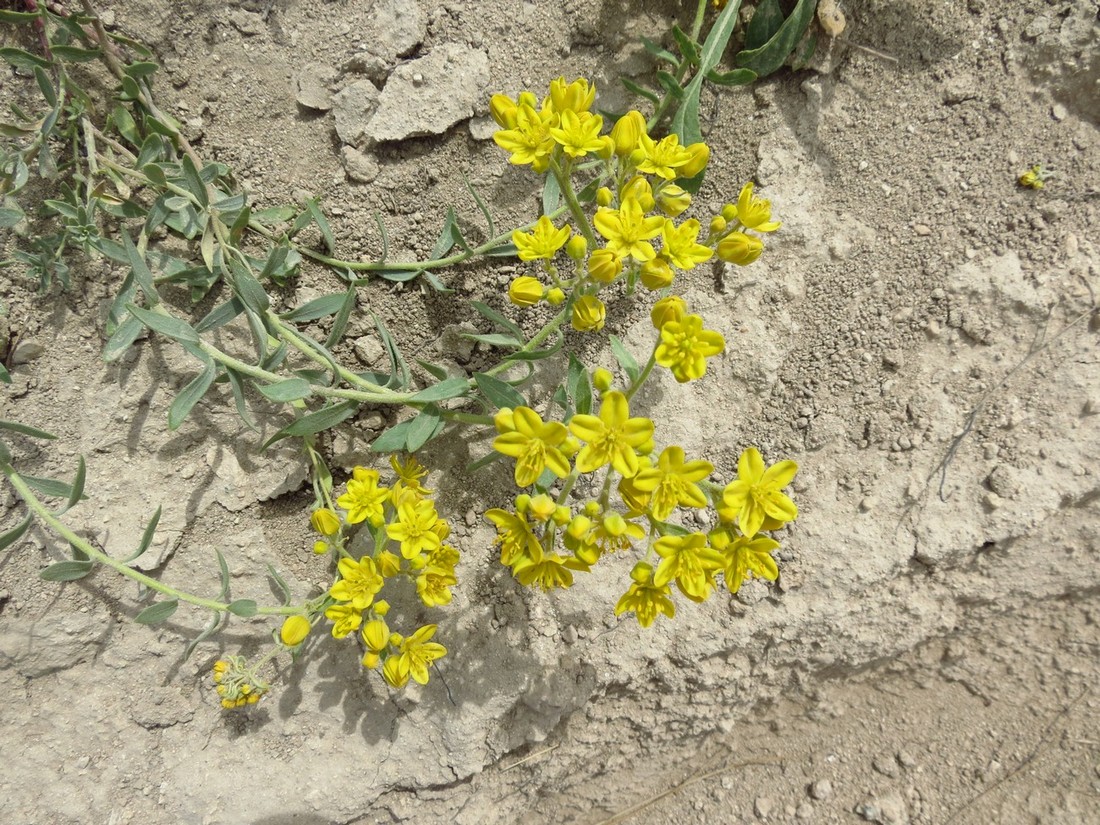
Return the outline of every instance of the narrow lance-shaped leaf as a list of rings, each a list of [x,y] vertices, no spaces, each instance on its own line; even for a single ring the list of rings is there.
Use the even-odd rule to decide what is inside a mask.
[[[0,535],[0,552],[13,544],[21,538],[29,529],[33,521],[33,517],[28,514],[20,523],[10,530]]]
[[[300,378],[291,378],[269,385],[257,385],[257,389],[268,399],[276,402],[285,403],[306,398],[312,395],[312,388],[307,380]]]
[[[203,371],[188,383],[171,404],[168,417],[170,430],[176,430],[183,422],[197,403],[204,396],[216,377],[217,369],[215,362],[209,358]]]
[[[200,338],[190,325],[180,319],[139,307],[132,303],[127,305],[127,309],[147,327],[157,332],[181,342],[200,344]]]
[[[408,435],[412,425],[412,419],[400,423],[378,435],[371,444],[372,452],[384,453],[397,452],[406,450]]]
[[[333,234],[331,228],[327,219],[320,209],[316,199],[307,199],[306,204],[307,208],[313,220],[317,225],[322,235],[326,248],[331,255],[335,252],[335,247]]]
[[[762,77],[772,73],[780,68],[787,57],[794,49],[812,21],[816,7],[816,0],[799,0],[792,12],[768,41],[758,48],[741,51],[734,58],[734,64],[752,70]]]
[[[414,453],[421,449],[425,444],[441,432],[445,424],[438,407],[433,404],[427,404],[411,422],[406,438],[406,448],[409,453]]]
[[[84,498],[84,490],[86,478],[86,465],[83,456],[79,456],[77,472],[72,483],[72,488],[64,509],[67,510],[74,506]]]
[[[309,435],[330,429],[353,415],[357,409],[357,404],[352,401],[345,401],[325,407],[301,417],[277,432],[261,446],[261,450],[265,449],[278,441],[290,437],[297,437]]]
[[[156,511],[146,526],[138,547],[136,551],[128,557],[123,560],[123,564],[133,562],[146,552],[151,545],[158,524],[161,516],[162,510],[159,505]]]
[[[94,563],[90,561],[69,560],[53,564],[40,571],[40,578],[47,581],[63,582],[74,581],[82,578],[89,574],[93,568]]]
[[[147,607],[141,611],[135,616],[134,621],[140,624],[153,625],[161,623],[165,621],[173,615],[178,607],[178,601],[174,599],[170,599],[158,602]]]
[[[417,402],[431,402],[449,399],[464,395],[469,391],[469,384],[466,379],[459,377],[452,377],[444,380],[413,395],[409,400]]]
[[[291,589],[285,580],[270,563],[267,566],[268,573],[278,588],[283,599],[282,603],[284,606],[289,605],[292,599],[292,593]]]
[[[229,596],[230,588],[230,578],[228,566],[222,553],[215,547],[215,552],[218,565],[221,585],[221,589],[218,597],[220,601],[227,601]]]
[[[28,425],[4,420],[0,420],[0,429],[7,430],[34,438],[48,440],[54,440],[58,436]]]
[[[526,406],[526,399],[511,385],[492,376],[482,373],[477,373],[474,377],[479,389],[484,397],[492,404],[499,409]]]
[[[248,599],[240,599],[231,603],[227,606],[227,610],[235,615],[247,618],[255,615],[258,611],[258,605],[254,600]]]
[[[331,348],[341,341],[356,304],[356,291],[354,285],[350,285],[343,297],[343,302],[333,322],[333,326],[325,341],[325,345]]]
[[[214,611],[211,620],[197,636],[189,642],[185,649],[183,658],[185,662],[189,658],[200,643],[215,633],[223,622],[225,617],[222,613]]]

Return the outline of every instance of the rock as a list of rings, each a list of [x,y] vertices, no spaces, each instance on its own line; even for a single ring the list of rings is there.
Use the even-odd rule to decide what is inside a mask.
[[[343,165],[348,178],[354,182],[361,183],[371,183],[376,179],[380,171],[379,166],[374,157],[351,146],[344,146],[341,153]]]
[[[471,118],[468,124],[468,128],[472,137],[476,140],[483,141],[492,139],[493,135],[501,128],[490,116]]]
[[[379,91],[370,80],[358,80],[348,85],[331,99],[337,134],[343,144],[356,145],[363,137],[368,124],[377,107],[379,99]]]
[[[386,356],[385,349],[377,336],[371,335],[367,335],[359,338],[353,344],[354,350],[356,355],[364,365],[372,367],[380,365]]]
[[[822,779],[811,784],[809,791],[811,797],[816,800],[822,801],[828,799],[832,794],[833,790],[831,781],[827,779]]]
[[[263,18],[260,14],[249,12],[243,9],[235,9],[230,12],[229,19],[234,28],[246,36],[254,36],[262,34],[266,31],[266,25]]]
[[[895,790],[891,790],[877,798],[857,805],[854,812],[865,820],[880,825],[908,825],[909,819],[907,807],[901,793]]]
[[[1059,121],[1065,120],[1068,115],[1068,110],[1066,106],[1060,103],[1057,103],[1052,106],[1051,113],[1054,120]]]
[[[768,819],[775,809],[775,803],[770,799],[766,797],[757,797],[754,803],[754,811],[757,817],[764,819]]]
[[[881,755],[873,758],[872,763],[874,770],[881,774],[891,778],[898,776],[898,765],[893,756]]]
[[[67,669],[96,656],[101,646],[106,642],[112,627],[112,620],[107,612],[102,610],[88,613],[52,613],[39,618],[23,620],[16,618],[6,619],[0,635],[0,670],[13,668],[25,678],[32,678]]]
[[[377,109],[364,130],[367,140],[374,142],[397,141],[416,136],[442,134],[456,123],[473,115],[477,106],[484,96],[489,77],[489,62],[485,52],[454,44],[447,44],[418,59],[398,67],[391,75],[378,101]]]
[[[838,0],[820,0],[817,9],[817,15],[820,26],[827,37],[834,38],[839,37],[844,31],[846,27],[846,18],[839,6]]]
[[[45,346],[33,339],[27,339],[18,343],[13,352],[11,362],[14,365],[26,364],[41,357],[45,354],[46,350]]]
[[[332,96],[329,88],[335,77],[335,72],[333,68],[323,63],[317,62],[312,62],[307,64],[300,69],[296,78],[297,93],[296,98],[297,103],[306,108],[318,111],[329,111],[332,107]]]
[[[426,32],[426,25],[417,0],[376,0],[372,9],[373,28],[376,34],[371,46],[382,54],[396,57],[406,55],[422,42]]]
[[[365,51],[356,53],[345,61],[342,68],[346,72],[362,74],[378,86],[383,86],[393,64],[377,54]]]

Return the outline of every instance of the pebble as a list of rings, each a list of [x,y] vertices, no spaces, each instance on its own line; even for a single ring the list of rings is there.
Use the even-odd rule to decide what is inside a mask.
[[[363,137],[366,131],[368,122],[374,113],[378,104],[379,94],[377,87],[368,79],[353,81],[331,99],[337,135],[345,145],[356,145]]]
[[[859,504],[860,511],[866,513],[874,509],[877,505],[877,501],[873,496],[869,496],[862,499]]]
[[[883,775],[893,778],[898,775],[898,765],[893,756],[881,755],[873,758],[872,763],[874,770]]]
[[[322,112],[329,111],[332,107],[332,97],[329,86],[335,78],[335,72],[332,67],[320,62],[311,62],[302,67],[296,78],[297,92],[296,99],[297,103],[309,109]]]
[[[348,178],[354,182],[361,183],[371,183],[377,178],[380,171],[379,165],[374,157],[357,149],[353,146],[344,146],[341,153],[342,162]]]
[[[924,224],[915,224],[913,228],[915,233],[919,236],[928,236],[932,234],[932,229],[928,226]]]
[[[27,339],[17,343],[10,362],[14,365],[25,364],[35,360],[43,356],[47,349],[40,343],[33,339]]]
[[[757,816],[762,819],[768,819],[775,810],[775,805],[774,801],[766,797],[757,797],[754,802],[754,811]]]
[[[476,525],[477,521],[477,514],[475,510],[471,508],[466,511],[464,518],[465,522],[467,526],[472,527]]]
[[[826,800],[832,795],[833,789],[831,781],[827,779],[823,779],[812,783],[809,790],[810,796],[814,799],[820,801]]]
[[[1065,120],[1068,115],[1068,111],[1065,105],[1057,103],[1052,106],[1051,113],[1054,120],[1059,122]]]
[[[795,812],[796,818],[800,820],[808,820],[812,818],[814,814],[814,810],[813,805],[809,802],[802,802],[797,808]]]

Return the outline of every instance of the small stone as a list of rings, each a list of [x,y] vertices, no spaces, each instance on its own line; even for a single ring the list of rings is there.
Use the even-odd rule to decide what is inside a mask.
[[[356,340],[353,345],[354,349],[356,355],[364,365],[373,366],[379,364],[386,355],[383,346],[376,336],[368,335]]]
[[[872,765],[875,771],[885,776],[893,778],[898,775],[898,766],[896,760],[891,756],[881,755],[873,758]]]
[[[11,362],[14,365],[26,364],[43,356],[47,349],[40,343],[33,339],[26,339],[18,343],[12,355]]]
[[[983,499],[983,503],[987,510],[992,511],[999,509],[1004,504],[1004,499],[995,492],[988,492]]]
[[[1053,119],[1059,122],[1065,120],[1068,115],[1068,111],[1065,105],[1057,103],[1052,106],[1051,113]]]
[[[899,763],[905,768],[910,770],[917,766],[917,761],[910,751],[902,749],[897,752],[896,757]]]
[[[464,517],[465,522],[467,526],[472,527],[476,525],[477,521],[477,514],[475,510],[471,508],[472,509],[467,510]]]
[[[821,801],[828,799],[832,794],[833,790],[831,781],[827,779],[822,779],[811,784],[809,791],[811,797],[816,800]]]
[[[796,818],[800,820],[808,820],[812,818],[814,814],[814,810],[813,805],[809,802],[803,801],[797,808],[795,812]]]
[[[562,632],[562,639],[565,644],[572,645],[576,643],[578,639],[577,629],[572,625],[568,625]]]
[[[859,508],[861,512],[866,513],[872,511],[877,505],[877,500],[872,496],[867,496],[862,499],[859,504]]]
[[[822,30],[828,38],[838,38],[846,29],[846,18],[839,5],[839,0],[820,0],[817,9],[817,17]]]
[[[919,236],[928,236],[932,234],[932,229],[928,226],[924,224],[915,224],[913,228],[915,233]]]
[[[302,67],[297,76],[296,81],[298,91],[296,97],[297,103],[309,109],[320,111],[329,111],[332,107],[332,97],[329,86],[335,80],[335,70],[326,64],[317,62],[311,62]]]
[[[358,183],[372,183],[377,177],[380,171],[379,165],[373,156],[359,150],[353,146],[344,145],[341,155],[345,171],[349,179]]]
[[[762,819],[768,819],[775,810],[775,805],[774,801],[766,797],[756,797],[754,804],[754,811],[757,816]]]
[[[357,80],[344,88],[332,98],[332,106],[337,134],[343,144],[356,145],[363,138],[369,121],[377,108],[379,97],[379,91],[370,80]]]
[[[231,23],[238,31],[246,36],[256,36],[262,34],[266,31],[266,25],[260,14],[249,12],[243,9],[235,9],[230,12],[229,18]]]

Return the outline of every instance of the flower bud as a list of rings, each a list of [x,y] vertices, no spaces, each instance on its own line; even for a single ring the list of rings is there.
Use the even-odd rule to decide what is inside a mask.
[[[651,565],[645,562],[638,562],[633,568],[630,575],[633,581],[641,585],[648,584],[652,579],[653,573],[653,569]]]
[[[341,525],[340,520],[336,513],[329,509],[325,508],[321,508],[314,511],[311,516],[311,525],[314,531],[325,536],[334,536],[340,532]]]
[[[555,112],[560,113],[567,110],[571,110],[578,113],[588,111],[595,99],[596,93],[595,85],[589,86],[587,79],[579,78],[567,84],[564,77],[560,77],[550,82],[549,88],[551,104]]]
[[[641,136],[646,133],[646,122],[644,116],[636,110],[631,110],[620,118],[612,128],[610,135],[615,144],[615,154],[621,157],[626,156],[638,148]]]
[[[566,253],[573,261],[580,261],[585,258],[587,251],[587,241],[583,235],[573,235],[566,244]]]
[[[584,513],[590,518],[595,518],[601,513],[601,507],[598,501],[590,500],[585,504]]]
[[[640,272],[640,278],[643,285],[647,288],[655,291],[670,286],[674,278],[674,274],[667,261],[658,256],[642,265]]]
[[[513,409],[505,407],[500,409],[494,416],[494,424],[499,434],[503,434],[516,431],[515,430]]]
[[[592,526],[592,520],[583,515],[578,515],[573,517],[565,531],[566,535],[573,540],[580,541],[587,535]]]
[[[601,144],[599,149],[596,150],[595,154],[602,159],[607,160],[611,158],[614,154],[615,148],[615,144],[612,138],[608,135],[602,135],[599,139]]]
[[[653,438],[650,438],[635,449],[639,456],[646,456],[652,453],[655,448],[655,443]]]
[[[651,311],[651,320],[655,328],[659,330],[670,321],[680,322],[687,313],[687,304],[681,297],[673,295],[658,300]]]
[[[390,606],[387,600],[378,600],[373,603],[372,609],[375,614],[380,617],[383,617],[389,613]]]
[[[592,375],[592,381],[594,386],[601,392],[605,392],[609,390],[613,382],[613,376],[611,372],[603,368],[597,368]]]
[[[611,512],[603,520],[602,525],[604,529],[609,536],[617,538],[622,536],[627,530],[627,522],[619,513]]]
[[[574,552],[574,556],[583,563],[590,566],[594,564],[599,560],[600,552],[599,548],[594,544],[580,544]]]
[[[567,457],[571,457],[581,450],[581,442],[575,436],[569,435],[562,443],[559,448]]]
[[[598,331],[604,327],[606,316],[606,307],[596,296],[586,295],[577,300],[573,307],[571,323],[573,328],[578,331]]]
[[[517,107],[528,106],[537,111],[539,108],[539,102],[533,92],[524,90],[516,98]]]
[[[661,211],[670,217],[676,217],[685,211],[691,205],[691,195],[680,187],[675,185],[666,185],[660,189],[657,199]]]
[[[721,217],[725,219],[727,222],[731,222],[737,218],[737,208],[735,204],[727,203],[722,208],[721,213]]]
[[[370,651],[367,651],[362,658],[362,665],[369,669],[373,669],[377,668],[380,662],[380,658],[378,654]]]
[[[400,572],[401,564],[400,558],[395,554],[389,551],[384,551],[379,554],[375,560],[380,575],[384,578],[391,578]],[[374,609],[378,612],[377,604]]]
[[[546,494],[540,494],[531,498],[528,510],[531,517],[538,522],[546,522],[554,515],[557,505],[553,498]]]
[[[490,104],[490,112],[493,118],[502,129],[511,130],[516,128],[518,107],[515,101],[504,95],[500,94],[496,94],[491,97]]]
[[[522,514],[526,512],[531,504],[532,498],[529,494],[523,493],[518,495],[517,495],[514,501],[516,512]]]
[[[685,147],[685,151],[691,156],[691,160],[676,169],[678,178],[690,178],[696,176],[704,170],[709,160],[709,147],[704,143],[698,142]]]
[[[311,629],[311,625],[309,619],[302,615],[293,615],[287,617],[284,621],[280,631],[280,638],[283,644],[288,647],[295,647],[302,643],[308,635]]]
[[[330,547],[329,543],[323,540],[314,541],[313,549],[312,547],[314,553],[320,555],[328,552]]]
[[[546,298],[549,304],[553,306],[558,306],[564,302],[566,297],[564,291],[557,287],[553,287],[547,291]]]
[[[614,196],[611,190],[607,187],[600,187],[596,193],[596,202],[598,206],[605,207],[609,206],[613,201]]]
[[[384,679],[392,688],[399,689],[405,686],[408,681],[408,671],[402,672],[401,663],[404,657],[400,656],[392,655],[385,660],[382,670]]]
[[[621,258],[613,251],[606,249],[597,249],[591,255],[588,262],[588,274],[595,280],[601,283],[608,284],[615,280],[623,270],[623,264]]]
[[[716,250],[718,255],[722,260],[742,266],[748,265],[757,259],[764,249],[763,243],[757,238],[741,232],[733,232],[719,242]]]
[[[727,220],[723,216],[719,215],[711,219],[709,226],[709,233],[712,235],[717,235],[722,233],[728,226]]]
[[[512,281],[508,291],[509,300],[515,305],[521,307],[531,307],[542,299],[544,292],[544,286],[536,279],[529,276],[519,276]]]
[[[648,212],[654,209],[656,204],[651,185],[645,177],[639,175],[633,178],[625,185],[620,193],[621,202],[631,198],[637,201],[643,212]]]
[[[375,619],[366,623],[362,631],[362,637],[369,650],[375,653],[379,653],[387,647],[389,641],[390,631],[386,623],[380,619]]]
[[[552,518],[555,524],[560,527],[569,523],[571,516],[571,512],[568,506],[562,505],[557,505],[553,514]]]

